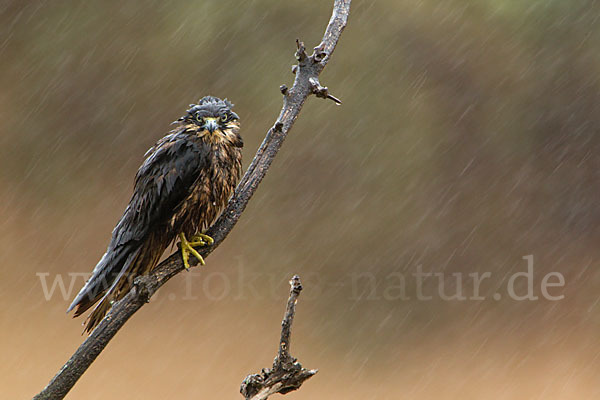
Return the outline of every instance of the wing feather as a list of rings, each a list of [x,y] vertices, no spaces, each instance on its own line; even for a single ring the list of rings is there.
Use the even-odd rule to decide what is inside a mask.
[[[122,275],[128,271],[130,261],[153,229],[164,229],[182,202],[186,199],[202,170],[207,167],[210,147],[184,131],[165,136],[146,153],[146,158],[136,175],[133,196],[122,217],[112,232],[112,237],[106,252],[94,269],[91,276],[74,300],[68,311],[78,306],[77,315],[81,314],[112,288]]]

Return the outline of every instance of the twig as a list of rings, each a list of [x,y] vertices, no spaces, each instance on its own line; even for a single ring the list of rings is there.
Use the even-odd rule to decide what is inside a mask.
[[[296,55],[298,62],[294,84],[283,96],[283,107],[274,125],[268,132],[248,169],[239,184],[226,209],[218,220],[206,233],[215,239],[213,246],[202,248],[199,252],[205,258],[223,241],[239,219],[247,204],[261,182],[294,123],[307,97],[315,92],[310,79],[317,79],[330,58],[347,23],[351,0],[335,0],[332,15],[324,34],[321,44],[315,48],[315,52],[310,57],[306,54],[304,44],[298,41]],[[134,286],[124,298],[115,304],[107,315],[50,382],[34,399],[61,399],[65,396],[127,320],[140,308],[149,301],[150,297],[166,282],[184,269],[179,252],[175,252],[155,268],[151,274],[136,278]],[[194,257],[189,263],[193,266],[198,263]]]
[[[317,370],[307,370],[294,358],[290,355],[290,344],[291,328],[295,313],[295,306],[302,287],[299,276],[294,276],[290,281],[291,288],[286,310],[282,323],[281,339],[280,340],[278,353],[274,361],[272,369],[265,368],[260,373],[247,376],[241,384],[240,392],[244,396],[246,400],[265,400],[271,395],[277,393],[285,394],[291,391],[299,389],[302,384],[318,372]]]
[[[297,299],[300,293],[303,288],[299,276],[295,275],[290,281],[290,295],[287,303],[286,312],[282,321],[282,329],[278,353],[276,360],[276,364],[290,364],[292,358],[289,353],[290,349],[290,344],[291,328],[293,321]]]

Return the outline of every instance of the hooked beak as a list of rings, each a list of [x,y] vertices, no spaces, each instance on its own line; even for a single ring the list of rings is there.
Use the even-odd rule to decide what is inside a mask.
[[[205,120],[204,129],[209,131],[211,134],[215,132],[214,131],[218,129],[218,125],[216,121],[216,119],[214,119],[210,118],[212,119],[207,119]]]

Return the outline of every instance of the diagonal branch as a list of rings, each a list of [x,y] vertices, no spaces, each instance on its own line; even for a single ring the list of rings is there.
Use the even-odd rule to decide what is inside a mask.
[[[315,48],[313,54],[308,57],[303,42],[297,42],[296,56],[298,63],[295,69],[295,81],[290,89],[283,90],[283,107],[274,125],[270,129],[222,215],[207,233],[216,240],[213,246],[201,249],[200,254],[205,258],[223,241],[238,221],[248,202],[261,182],[299,114],[305,101],[310,94],[318,94],[322,97],[327,97],[317,79],[329,60],[347,23],[351,0],[335,0],[332,15],[324,34],[322,42]],[[62,399],[131,316],[140,309],[161,286],[184,269],[180,255],[177,251],[156,267],[151,274],[137,278],[130,292],[120,301],[114,304],[111,310],[46,387],[34,399]],[[189,265],[196,266],[197,260],[192,258]]]

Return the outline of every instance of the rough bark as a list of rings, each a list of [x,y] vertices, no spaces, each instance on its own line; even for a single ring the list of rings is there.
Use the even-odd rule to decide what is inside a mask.
[[[216,240],[212,246],[199,249],[200,254],[205,258],[223,241],[238,221],[247,204],[265,175],[293,125],[309,95],[330,99],[339,104],[340,100],[329,94],[328,89],[320,84],[319,75],[330,59],[348,19],[351,0],[335,0],[332,15],[321,42],[310,56],[306,53],[304,43],[297,41],[296,57],[298,64],[294,67],[295,77],[293,86],[289,89],[283,85],[280,89],[283,95],[283,106],[275,123],[268,131],[251,164],[240,182],[225,211],[207,233]],[[152,295],[166,282],[184,269],[180,253],[175,252],[155,268],[151,274],[137,278],[130,292],[121,300],[113,305],[112,309],[64,365],[50,382],[34,399],[63,399],[69,391],[119,330],[134,313],[150,300]],[[197,264],[197,260],[193,257],[190,262],[191,267]]]
[[[299,389],[302,384],[317,373],[317,370],[307,370],[294,358],[290,355],[290,341],[292,324],[295,314],[295,308],[298,296],[303,288],[299,276],[294,276],[290,281],[291,288],[286,310],[282,323],[281,337],[279,343],[278,353],[274,360],[273,365],[271,369],[266,368],[257,374],[248,375],[241,384],[240,392],[244,396],[246,400],[265,400],[271,395],[277,393],[284,394]]]

